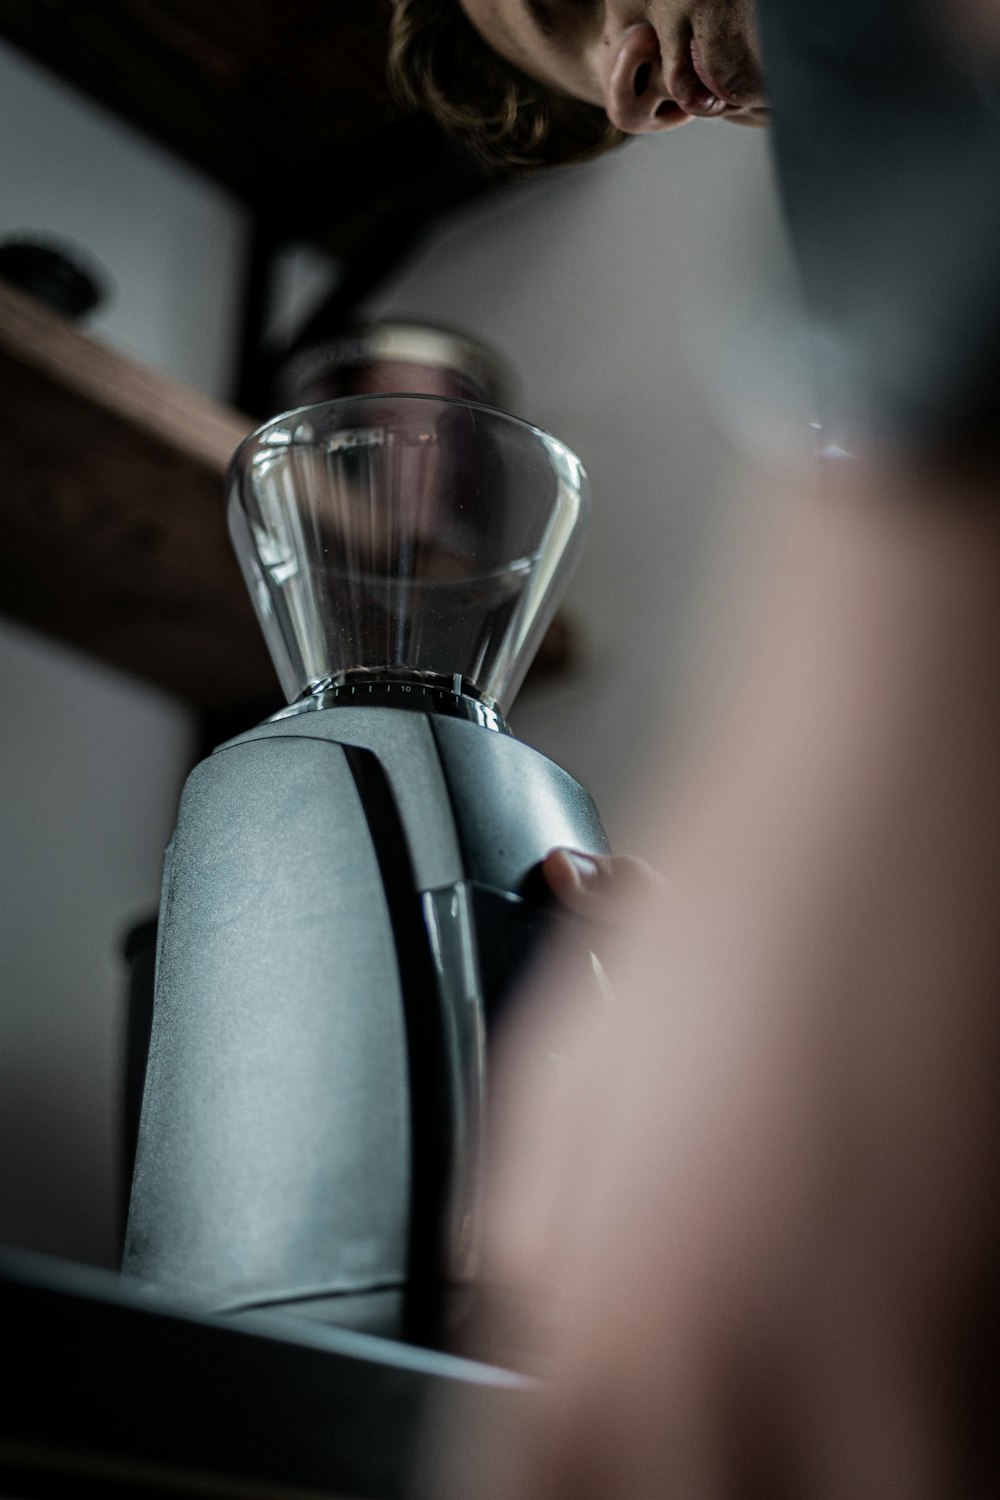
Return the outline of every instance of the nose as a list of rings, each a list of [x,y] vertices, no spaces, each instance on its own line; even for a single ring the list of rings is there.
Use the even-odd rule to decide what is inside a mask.
[[[664,84],[664,69],[657,32],[651,24],[643,22],[628,27],[622,32],[613,50],[610,67],[604,82],[605,109],[611,123],[624,133],[637,134],[661,130],[685,123],[689,117],[671,98]]]

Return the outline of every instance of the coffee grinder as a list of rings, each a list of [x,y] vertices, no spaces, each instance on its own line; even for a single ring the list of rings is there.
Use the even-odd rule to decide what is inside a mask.
[[[227,482],[231,537],[287,699],[286,709],[221,746],[189,775],[165,863],[157,949],[154,1017],[124,1255],[125,1273],[201,1309],[229,1313],[265,1308],[422,1343],[440,1338],[447,1301],[476,1280],[476,1190],[491,1028],[537,949],[560,921],[543,898],[538,865],[555,846],[609,852],[593,800],[564,770],[515,738],[504,719],[582,548],[590,492],[580,461],[562,442],[521,420],[467,400],[375,393],[302,408],[267,422],[236,451]],[[588,934],[578,926],[575,943],[585,961]]]

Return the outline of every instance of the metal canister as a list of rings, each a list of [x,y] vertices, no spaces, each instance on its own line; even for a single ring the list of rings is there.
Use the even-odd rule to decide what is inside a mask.
[[[510,365],[488,345],[466,334],[441,326],[409,321],[374,321],[355,325],[336,337],[301,351],[291,359],[278,378],[277,393],[285,410],[346,396],[374,393],[414,393],[476,401],[509,412],[516,399],[516,382]]]

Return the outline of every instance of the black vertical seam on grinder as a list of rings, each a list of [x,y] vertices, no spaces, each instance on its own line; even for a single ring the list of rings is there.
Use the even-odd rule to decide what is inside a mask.
[[[408,1273],[404,1307],[404,1336],[414,1343],[436,1345],[442,1336],[446,1274],[444,1262],[444,1227],[446,1203],[452,1174],[452,1122],[447,1086],[443,1025],[431,950],[402,819],[384,769],[373,752],[343,744],[343,751],[365,812],[385,894],[395,944],[403,1006],[408,1068],[411,1138],[410,1210],[408,1232]]]
[[[469,880],[470,862],[468,842],[464,821],[460,814],[453,794],[449,770],[442,747],[442,741],[437,721],[433,715],[428,715],[427,721],[432,737],[448,805],[451,811],[452,823],[459,848],[463,879]]]

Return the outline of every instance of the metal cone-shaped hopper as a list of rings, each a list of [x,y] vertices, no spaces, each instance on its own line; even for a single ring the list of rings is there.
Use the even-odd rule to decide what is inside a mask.
[[[233,541],[288,702],[372,677],[440,683],[506,713],[558,604],[582,548],[589,502],[589,485],[579,460],[562,442],[522,421],[483,405],[431,397],[381,394],[333,401],[280,416],[257,431],[238,449],[229,473],[229,522]]]

